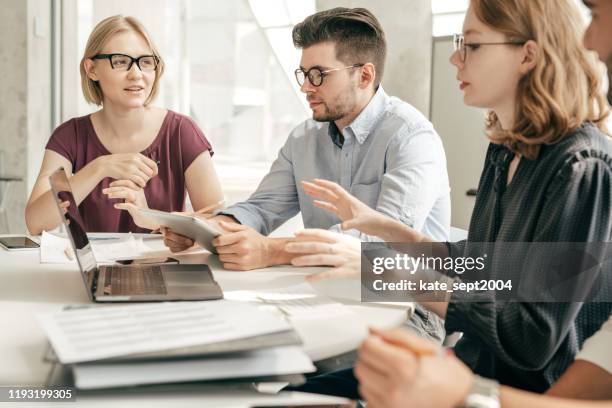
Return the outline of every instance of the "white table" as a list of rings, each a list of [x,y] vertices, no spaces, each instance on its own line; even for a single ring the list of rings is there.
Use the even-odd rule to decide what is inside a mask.
[[[41,360],[47,343],[36,319],[37,314],[58,311],[68,304],[90,303],[76,264],[40,264],[38,251],[7,252],[0,248],[0,384],[21,385],[43,385],[51,366]],[[313,360],[317,361],[355,349],[364,337],[368,325],[386,328],[400,325],[409,315],[410,309],[359,303],[358,285],[343,281],[316,284],[315,289],[348,305],[357,312],[355,321],[340,325],[336,322],[308,319],[292,322],[304,341],[304,348]],[[322,268],[295,268],[287,265],[246,272],[225,271],[215,256],[203,252],[180,256],[181,263],[208,263],[225,293],[240,290],[270,290],[282,288],[303,282],[306,275],[318,272]],[[249,398],[264,399],[266,404],[270,402],[270,398],[294,398],[290,395],[279,395],[272,397],[245,391],[227,395],[195,391],[186,395],[180,394],[181,406],[216,406],[248,406]],[[167,393],[156,396],[108,396],[80,401],[95,406],[124,398],[140,401],[147,406],[164,406],[163,401]],[[203,398],[207,401],[212,398],[216,402],[209,405],[202,404]],[[314,398],[297,393],[302,398]]]

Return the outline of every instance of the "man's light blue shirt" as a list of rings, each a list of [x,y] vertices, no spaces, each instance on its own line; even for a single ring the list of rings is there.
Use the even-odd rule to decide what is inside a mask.
[[[438,241],[448,241],[450,233],[450,193],[445,154],[442,142],[432,125],[417,109],[395,97],[388,97],[381,85],[369,103],[353,122],[342,130],[344,142],[340,143],[335,124],[331,122],[317,122],[311,118],[294,128],[270,169],[256,190],[247,201],[236,204],[220,212],[235,217],[242,225],[248,225],[266,236],[301,210],[305,228],[320,228],[338,231],[341,222],[336,215],[313,205],[313,199],[304,192],[300,182],[319,178],[336,182],[360,200],[378,211],[402,222]],[[361,240],[379,240],[360,233]]]

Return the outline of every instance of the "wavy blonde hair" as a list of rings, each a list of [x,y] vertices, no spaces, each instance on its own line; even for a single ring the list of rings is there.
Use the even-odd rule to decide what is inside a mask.
[[[487,135],[492,142],[505,145],[513,151],[531,159],[537,159],[541,145],[557,143],[586,121],[592,122],[601,130],[607,133],[604,122],[609,113],[609,108],[603,92],[600,78],[602,74],[595,55],[582,47],[582,35],[584,31],[584,22],[577,6],[573,0],[471,0],[471,5],[477,17],[491,28],[506,35],[508,39],[522,41],[534,40],[539,47],[534,68],[519,81],[517,92],[514,127],[510,130],[502,130],[497,115],[491,111],[487,118]]]
[[[156,76],[152,86],[151,92],[145,101],[144,105],[147,106],[155,99],[159,91],[159,83],[164,71],[164,62],[158,50],[144,26],[136,18],[129,16],[116,15],[106,18],[97,24],[88,38],[83,57],[80,63],[81,86],[84,97],[87,102],[100,106],[103,101],[103,92],[98,82],[89,78],[85,69],[85,61],[100,53],[111,38],[116,34],[127,31],[132,31],[142,36],[154,55],[158,57],[159,60],[156,71]]]

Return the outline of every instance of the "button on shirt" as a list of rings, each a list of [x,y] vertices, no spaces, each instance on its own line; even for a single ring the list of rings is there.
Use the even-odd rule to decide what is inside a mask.
[[[450,193],[444,149],[440,138],[429,121],[416,109],[409,104],[386,94],[381,86],[368,104],[353,122],[342,130],[343,142],[334,122],[317,122],[311,118],[293,129],[269,172],[249,199],[225,209],[221,214],[230,215],[266,236],[283,223],[301,211],[305,227],[339,230],[340,221],[336,215],[313,205],[313,199],[304,192],[299,182],[318,178],[334,181],[370,207],[410,226],[439,241],[448,240],[450,232]],[[377,238],[355,233],[363,240],[377,240]]]

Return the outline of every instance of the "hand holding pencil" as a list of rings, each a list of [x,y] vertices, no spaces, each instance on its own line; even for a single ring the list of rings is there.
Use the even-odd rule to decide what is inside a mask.
[[[460,360],[434,343],[404,329],[382,330],[370,329],[370,335],[359,348],[359,358],[353,371],[359,382],[359,393],[368,403],[368,407],[382,408],[411,407],[450,407],[457,406],[463,402],[470,391],[473,380],[473,374]]]

